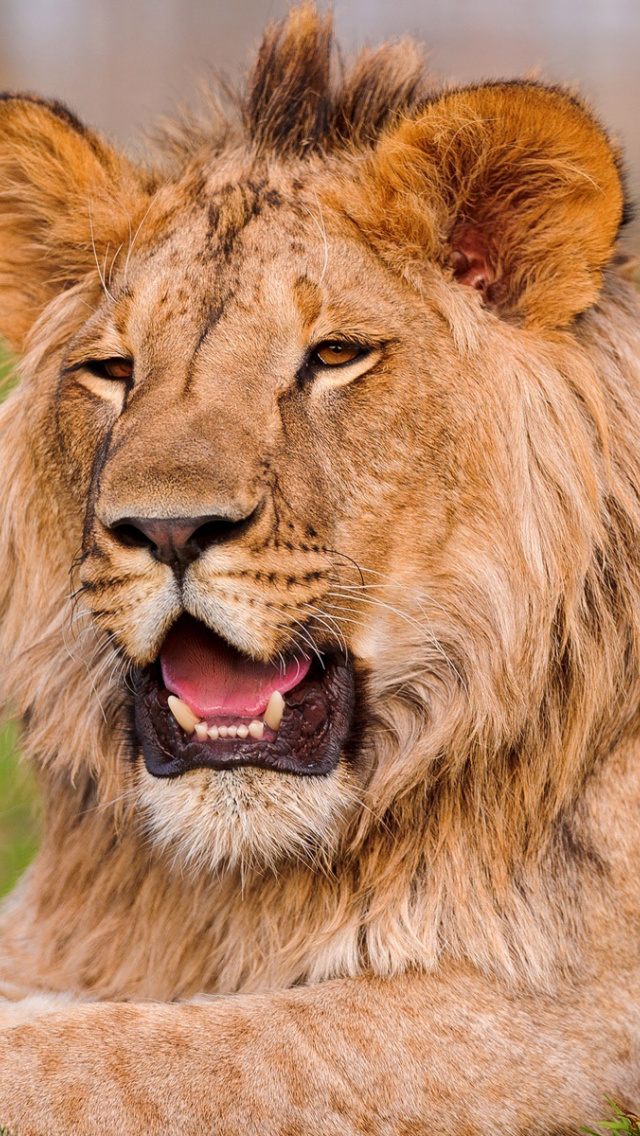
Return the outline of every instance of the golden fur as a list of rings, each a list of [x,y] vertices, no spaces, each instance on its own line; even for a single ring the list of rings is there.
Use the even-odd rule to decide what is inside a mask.
[[[497,83],[446,92],[431,90],[415,47],[406,43],[364,53],[337,83],[331,79],[330,25],[304,6],[266,36],[242,100],[166,126],[146,170],[135,168],[59,106],[21,95],[0,101],[0,331],[20,354],[20,382],[0,410],[0,697],[24,721],[23,751],[39,770],[47,815],[41,854],[4,907],[0,953],[0,1122],[33,1133],[247,1132],[516,1134],[573,1132],[596,1115],[605,1091],[631,1102],[640,1092],[640,754],[640,309],[633,289],[611,265],[625,209],[618,150],[576,96],[533,83]],[[173,781],[150,777],[132,741],[128,672],[156,658],[165,634],[184,607],[246,652],[265,659],[292,645],[347,644],[357,670],[358,708],[354,739],[331,775],[303,778],[255,768],[193,771]],[[221,502],[244,517],[262,493],[268,504],[244,537],[197,560],[179,591],[167,567],[115,542],[108,525],[119,516],[207,515]],[[382,346],[361,375],[300,378],[299,360],[309,344],[341,334]],[[83,359],[129,355],[137,360],[134,390],[82,370]]]

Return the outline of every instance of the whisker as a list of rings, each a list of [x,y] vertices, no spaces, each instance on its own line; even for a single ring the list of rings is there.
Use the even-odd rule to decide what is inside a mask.
[[[305,601],[304,608],[312,613],[312,617],[318,620],[327,630],[332,637],[336,639],[338,645],[345,655],[348,655],[348,649],[345,637],[337,622],[331,615],[315,605]]]
[[[129,221],[129,245],[124,266],[124,281],[126,286],[130,258],[137,239],[145,222],[154,206],[158,202],[160,190],[164,189],[167,184],[169,179],[156,191],[140,221],[132,238],[131,235],[131,224]]]
[[[300,628],[300,632],[306,640],[306,642],[318,659],[322,668],[325,669],[324,661],[310,632],[303,623],[293,617],[290,617],[293,623],[294,623]]]
[[[97,252],[95,243],[93,225],[90,198],[88,201],[88,211],[90,231],[92,248],[96,266],[102,287],[105,294],[108,299],[115,303],[114,298],[107,287],[105,279],[98,260]]]
[[[320,286],[323,282],[328,265],[329,253],[327,237],[323,214],[319,198],[317,193],[314,189],[314,194],[320,217],[320,222],[315,218],[311,210],[307,209],[307,211],[311,217],[319,231],[323,241],[324,255],[324,260],[319,281]]]
[[[120,252],[123,247],[123,242],[118,247],[111,261],[109,269],[108,280],[108,285],[111,289],[112,276],[115,264],[118,256]]]
[[[343,588],[339,591],[326,593],[330,596],[336,597],[341,600],[350,599],[389,611],[420,632],[423,637],[435,647],[437,651],[446,662],[463,687],[466,685],[456,666],[450,658],[437,637],[428,620],[426,626],[407,613],[384,601],[377,597],[363,596],[359,590]],[[358,608],[342,606],[342,610],[349,611],[353,614],[358,614]],[[340,606],[333,603],[332,605],[336,610],[340,610]]]

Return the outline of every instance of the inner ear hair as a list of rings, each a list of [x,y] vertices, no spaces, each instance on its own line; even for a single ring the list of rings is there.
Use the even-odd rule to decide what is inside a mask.
[[[468,227],[464,227],[457,230],[451,237],[451,263],[456,281],[481,292],[487,304],[492,302],[497,275],[495,251],[492,252],[489,238],[480,232]]]

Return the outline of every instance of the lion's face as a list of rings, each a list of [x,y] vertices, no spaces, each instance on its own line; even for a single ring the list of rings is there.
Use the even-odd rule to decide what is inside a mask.
[[[389,653],[396,659],[388,680],[401,684],[415,631],[435,640],[425,608],[425,579],[446,535],[448,502],[466,458],[450,429],[453,420],[468,433],[474,419],[456,394],[448,333],[436,309],[420,300],[311,189],[295,196],[284,178],[257,186],[245,174],[221,184],[214,174],[202,189],[203,203],[195,209],[181,183],[157,203],[156,225],[112,270],[107,292],[52,367],[50,421],[66,497],[75,506],[68,531],[84,531],[77,569],[84,602],[128,666],[123,713],[134,721],[136,785],[154,828],[216,857],[293,850],[309,839],[333,840],[332,829],[350,813],[370,772],[369,718],[373,717],[369,677]],[[168,703],[169,694],[180,698],[188,716],[177,722]],[[281,694],[285,700],[280,725],[272,715]]]
[[[595,297],[622,208],[615,163],[606,139],[579,106],[544,88],[498,87],[450,95],[392,126],[375,142],[300,159],[230,145],[228,156],[201,151],[161,185],[118,160],[59,111],[26,100],[4,103],[6,146],[13,180],[25,125],[48,136],[60,183],[56,198],[45,163],[39,180],[24,162],[29,216],[11,235],[15,263],[29,284],[1,301],[5,330],[19,346],[31,334],[31,373],[24,389],[44,492],[56,500],[57,566],[74,581],[74,602],[91,614],[109,673],[110,727],[127,733],[127,793],[157,838],[199,862],[276,861],[284,856],[328,853],[364,807],[382,810],[395,791],[418,784],[427,766],[473,737],[482,750],[521,733],[546,665],[554,596],[566,565],[545,544],[552,517],[555,539],[573,523],[548,475],[529,461],[530,442],[544,417],[549,434],[583,411],[557,377],[571,367],[573,344],[556,331]],[[38,258],[20,269],[26,230],[38,208],[59,253],[56,273],[45,273]],[[560,169],[553,147],[569,123],[585,173],[567,164],[554,210],[548,202]],[[568,212],[579,224],[584,250],[562,274],[554,225],[565,225]],[[475,183],[465,163],[478,151],[478,130],[497,159],[478,164]],[[526,147],[550,149],[548,186]],[[58,199],[69,178],[77,183],[60,220]],[[522,118],[527,99],[532,107],[528,141]],[[504,165],[505,137],[513,149],[512,165]]]

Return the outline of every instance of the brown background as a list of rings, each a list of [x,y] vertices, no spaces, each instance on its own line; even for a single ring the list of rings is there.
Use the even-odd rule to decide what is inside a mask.
[[[284,0],[43,0],[0,0],[0,86],[27,89],[62,98],[86,120],[125,141],[157,114],[169,111],[176,101],[193,98],[197,80],[215,67],[235,77],[267,21],[282,16],[290,5]],[[640,198],[640,0],[341,0],[334,0],[337,31],[346,48],[412,32],[428,46],[434,72],[463,81],[493,76],[514,76],[534,72],[550,79],[577,82],[595,105],[604,123],[624,139],[628,154],[633,196]],[[640,250],[640,225],[633,230],[634,243]]]

